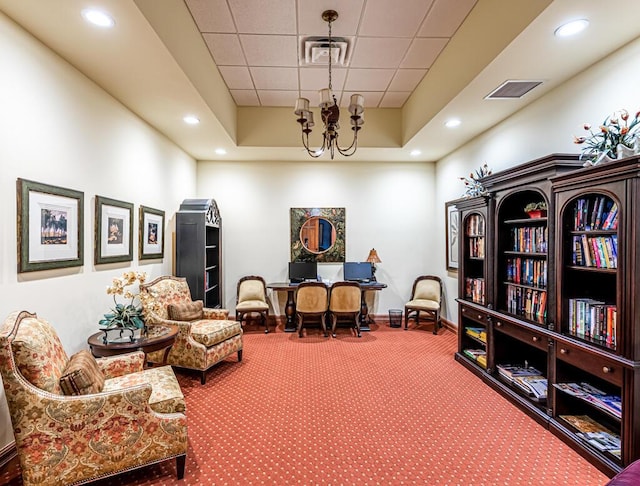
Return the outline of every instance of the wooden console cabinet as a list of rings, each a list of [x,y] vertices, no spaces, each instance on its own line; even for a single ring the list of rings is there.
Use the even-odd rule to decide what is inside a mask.
[[[459,201],[456,206],[460,213],[461,243],[459,247],[459,343],[455,359],[574,448],[605,473],[613,475],[640,457],[640,281],[637,277],[640,273],[640,157],[632,157],[585,169],[576,156],[555,154],[489,176],[481,180],[489,195]],[[536,369],[540,376],[530,379],[539,385],[546,380],[546,395],[526,392],[508,376],[509,365]],[[547,203],[547,214],[531,219],[523,210],[528,203]],[[479,234],[478,227],[484,228],[486,238]]]

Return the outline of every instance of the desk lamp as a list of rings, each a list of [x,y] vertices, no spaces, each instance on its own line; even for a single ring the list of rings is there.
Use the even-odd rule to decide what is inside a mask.
[[[371,263],[372,265],[372,281],[377,281],[375,276],[376,268],[375,264],[377,263],[381,263],[381,261],[374,247],[370,251],[366,261]]]

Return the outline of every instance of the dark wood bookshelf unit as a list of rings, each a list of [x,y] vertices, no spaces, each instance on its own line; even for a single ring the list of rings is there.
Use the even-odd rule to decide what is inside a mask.
[[[459,200],[456,204],[463,230],[459,250],[459,345],[456,360],[569,444],[610,477],[640,457],[640,278],[640,241],[640,157],[636,156],[588,168],[574,155],[553,154],[482,178],[488,196]],[[480,236],[466,227],[474,227],[478,216],[484,217],[484,259],[478,259],[473,250]],[[532,219],[524,211],[526,204],[546,202],[547,212]],[[465,283],[483,278],[485,299],[477,299]],[[482,349],[486,356],[479,362],[476,355]]]
[[[216,202],[212,199],[185,199],[176,214],[176,275],[187,279],[191,292],[193,300],[202,300],[205,307],[214,308],[221,308],[223,300],[222,292],[221,243],[221,218]]]

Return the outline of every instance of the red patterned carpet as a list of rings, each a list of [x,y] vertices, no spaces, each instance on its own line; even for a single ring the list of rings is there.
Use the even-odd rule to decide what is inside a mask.
[[[174,461],[126,474],[96,484],[135,485],[239,485],[250,484],[277,485],[346,484],[401,485],[547,485],[582,486],[606,484],[607,478],[566,445],[485,385],[453,359],[457,337],[446,329],[433,336],[430,324],[410,331],[374,325],[373,330],[356,339],[348,329],[339,329],[337,339],[322,337],[318,329],[309,329],[305,338],[278,330],[265,335],[259,327],[248,326],[244,338],[244,358],[240,364],[230,359],[218,365],[209,375],[206,385],[202,387],[196,374],[177,373],[187,401],[190,446],[184,482],[176,481]],[[5,471],[0,480],[11,485],[21,484],[20,480]]]

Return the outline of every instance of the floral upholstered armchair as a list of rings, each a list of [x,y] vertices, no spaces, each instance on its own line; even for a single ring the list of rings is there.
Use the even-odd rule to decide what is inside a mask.
[[[166,356],[166,363],[178,367],[201,371],[201,383],[205,384],[207,370],[237,351],[238,361],[242,361],[243,337],[241,323],[228,319],[228,309],[212,309],[203,307],[203,301],[192,301],[190,290],[185,278],[169,276],[161,276],[151,282],[140,285],[140,297],[143,307],[146,326],[161,325],[178,325],[179,332],[173,345]],[[148,354],[147,359],[152,362],[164,362],[164,350]]]
[[[0,368],[17,448],[24,485],[63,485],[87,482],[176,457],[178,479],[183,478],[187,448],[187,423],[185,415],[185,401],[172,369],[168,366],[143,370],[144,354],[139,352],[95,360],[85,349],[68,358],[52,325],[34,314],[23,311],[11,313],[0,328]]]

